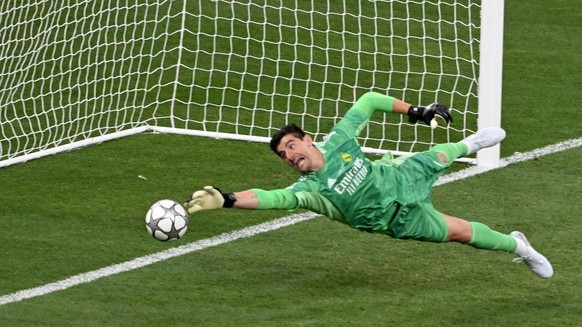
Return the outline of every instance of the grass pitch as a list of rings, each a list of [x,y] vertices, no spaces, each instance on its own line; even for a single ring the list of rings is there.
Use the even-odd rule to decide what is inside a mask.
[[[555,267],[555,276],[548,281],[537,278],[522,264],[512,264],[510,254],[475,250],[458,244],[434,244],[394,240],[378,235],[362,233],[321,217],[286,228],[210,248],[50,294],[0,306],[0,326],[134,326],[159,324],[182,326],[582,326],[582,290],[577,286],[581,277],[579,236],[582,188],[581,147],[434,188],[436,207],[450,214],[485,223],[500,231],[522,230],[536,248],[549,257]],[[220,210],[193,216],[185,239],[172,243],[158,242],[146,233],[143,218],[149,205],[160,198],[184,199],[194,190],[210,183],[226,190],[284,187],[295,180],[296,175],[275,158],[266,145],[169,135],[144,134],[1,169],[0,243],[2,247],[0,293],[4,295],[54,282],[65,278],[284,216],[288,212],[268,211]],[[580,3],[573,1],[506,2],[506,22],[503,125],[509,134],[501,149],[503,157],[582,136],[578,119],[581,59],[576,50],[582,48]]]
[[[481,325],[500,326],[510,321],[513,326],[577,325],[581,322],[582,291],[575,287],[581,267],[576,258],[580,187],[580,168],[573,164],[582,153],[581,147],[434,188],[435,204],[445,212],[483,222],[500,231],[522,230],[535,246],[552,260],[557,274],[550,281],[537,278],[522,264],[511,264],[511,254],[483,251],[456,244],[435,244],[395,240],[379,235],[362,233],[321,217],[282,229],[210,248],[64,290],[0,307],[0,323],[4,326],[129,326],[164,323],[176,326],[360,326],[383,325],[414,326],[472,326],[477,318]],[[4,294],[33,287],[273,219],[286,213],[274,211],[223,210],[195,215],[184,239],[171,243],[158,242],[146,233],[142,217],[150,203],[162,197],[181,199],[199,185],[213,184],[237,190],[250,185],[267,188],[285,186],[295,178],[271,153],[266,145],[167,135],[146,134],[112,142],[7,168],[0,177],[7,198],[16,199],[2,206],[3,230],[0,241],[4,244],[0,286]],[[239,149],[240,157],[226,160],[225,153],[235,153]]]

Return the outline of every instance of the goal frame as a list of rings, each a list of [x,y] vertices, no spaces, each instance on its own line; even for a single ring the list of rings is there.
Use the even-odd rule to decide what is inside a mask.
[[[502,86],[503,40],[504,1],[492,0],[481,0],[481,12],[479,62],[478,112],[477,122],[478,128],[501,127]],[[139,126],[107,134],[32,152],[0,161],[0,168],[42,157],[108,141],[145,132],[170,133],[238,140],[269,143],[269,138],[256,136],[177,128],[177,124],[173,115],[170,119],[170,127],[163,127],[152,124],[144,123]],[[474,164],[483,167],[498,167],[501,161],[500,154],[500,144],[490,148],[479,151],[475,158],[462,158],[458,161]],[[407,152],[378,149],[363,147],[365,152],[382,154],[389,151],[398,156]],[[186,11],[186,1],[183,1],[182,24],[184,30],[188,17]],[[169,104],[172,115],[176,102],[175,97]],[[180,83],[176,78],[173,93],[177,92]],[[180,34],[180,43],[186,36],[182,30]],[[182,49],[178,53],[178,58],[183,57]],[[176,70],[182,66],[178,64]]]
[[[478,106],[478,128],[493,127],[501,127],[502,95],[503,40],[504,30],[504,1],[487,0],[483,0],[481,12],[481,33],[479,89]],[[500,152],[500,143],[495,146],[477,151],[476,165],[483,167],[489,167],[494,168],[499,166],[501,161]]]

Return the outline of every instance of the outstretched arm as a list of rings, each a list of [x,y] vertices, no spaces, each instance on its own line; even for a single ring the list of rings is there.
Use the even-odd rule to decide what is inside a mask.
[[[234,203],[233,207],[237,208],[246,209],[257,209],[259,205],[258,198],[254,190],[245,190],[245,191],[235,192],[233,193],[236,199],[235,203]]]
[[[299,202],[294,192],[290,190],[286,189],[273,190],[267,191],[259,189],[252,189],[236,192],[223,192],[219,189],[211,186],[207,186],[202,190],[197,191],[192,194],[191,198],[186,201],[185,206],[189,213],[193,213],[204,210],[213,210],[221,208],[261,209],[286,209],[291,210],[298,208]]]
[[[325,215],[331,219],[346,223],[348,222],[343,215],[334,204],[323,196],[315,192],[300,191],[295,192],[290,189],[281,189],[271,190],[253,189],[232,193],[223,193],[218,189],[207,185],[203,190],[194,192],[191,198],[184,204],[190,214],[203,210],[212,210],[222,208],[263,209],[282,209],[293,210],[302,208]]]
[[[399,99],[394,99],[393,106],[393,112],[398,114],[402,114],[403,115],[408,113],[409,109],[411,106],[410,104]]]
[[[250,209],[256,209],[258,206],[258,200],[256,194],[253,190],[249,190],[237,192],[223,192],[219,189],[211,186],[207,186],[200,190],[197,191],[192,194],[191,198],[186,201],[185,206],[189,213],[205,210],[212,210],[222,208],[230,208],[232,207]]]
[[[413,106],[402,100],[383,94],[375,92],[368,92],[360,96],[344,117],[334,128],[341,131],[349,137],[358,136],[367,125],[370,119],[375,112],[393,113],[404,115],[408,115],[410,123],[416,123],[420,120],[433,128],[437,127],[436,117],[442,118],[446,124],[452,122],[452,117],[448,108],[437,103],[434,103],[427,107],[417,106]]]
[[[391,112],[399,114],[406,114],[409,118],[409,122],[414,123],[422,121],[428,125],[430,125],[434,118],[438,116],[444,120],[447,124],[452,122],[452,117],[448,108],[435,102],[428,107],[414,106],[402,100],[386,95],[375,92],[368,92],[357,100],[352,109],[357,109],[364,112],[370,118],[375,111],[386,112]]]

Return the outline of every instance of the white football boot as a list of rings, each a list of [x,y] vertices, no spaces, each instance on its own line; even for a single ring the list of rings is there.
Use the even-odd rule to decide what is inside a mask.
[[[541,254],[536,251],[530,244],[523,233],[516,231],[510,232],[510,236],[516,239],[524,242],[526,246],[526,254],[513,259],[513,262],[523,262],[538,276],[544,278],[548,278],[552,277],[553,273],[553,268],[550,262]]]
[[[467,155],[473,154],[482,149],[490,147],[495,145],[499,143],[504,139],[506,135],[505,131],[501,128],[493,127],[486,127],[488,128],[481,129],[474,134],[467,137],[460,141],[467,145],[468,150]]]

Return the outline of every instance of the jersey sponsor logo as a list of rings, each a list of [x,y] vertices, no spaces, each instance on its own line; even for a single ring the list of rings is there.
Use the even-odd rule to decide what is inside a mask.
[[[364,160],[361,158],[355,158],[354,164],[350,170],[349,169],[338,184],[334,187],[334,191],[340,195],[346,192],[351,195],[353,195],[358,187],[366,177],[368,173],[368,169],[364,165]]]

